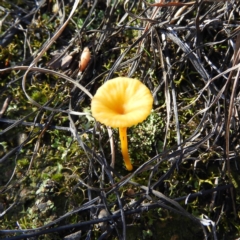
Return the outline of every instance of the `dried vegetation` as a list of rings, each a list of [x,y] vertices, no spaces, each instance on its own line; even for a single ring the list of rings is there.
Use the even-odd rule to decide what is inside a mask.
[[[156,1],[82,0],[54,0],[50,1],[2,0],[0,6],[0,172],[0,238],[17,239],[187,239],[238,239],[240,230],[239,213],[240,208],[239,173],[239,128],[240,20],[239,1],[204,0],[160,3]],[[119,76],[126,76],[140,79],[151,91],[154,97],[154,109],[146,121],[130,129],[128,133],[130,154],[135,169],[130,173],[125,170],[120,152],[117,131],[101,125],[92,118],[90,110],[91,98],[99,87],[107,80]],[[91,54],[90,62],[78,63],[89,60],[88,48]]]

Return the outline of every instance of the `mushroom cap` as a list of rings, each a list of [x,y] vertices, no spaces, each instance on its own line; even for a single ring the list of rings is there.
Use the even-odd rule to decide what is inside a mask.
[[[152,108],[153,102],[153,98],[151,93],[149,89],[139,80],[125,77],[118,77],[104,83],[97,91],[95,95],[92,100],[91,108],[92,112],[92,116],[98,121],[108,126],[116,128],[123,127],[130,127],[139,123],[145,120],[150,113]]]

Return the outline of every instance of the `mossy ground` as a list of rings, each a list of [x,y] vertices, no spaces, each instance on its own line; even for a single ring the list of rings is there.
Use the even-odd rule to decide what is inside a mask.
[[[5,0],[0,3],[0,104],[1,108],[0,129],[0,238],[25,239],[38,234],[38,239],[60,239],[81,229],[82,239],[162,239],[236,239],[240,237],[239,209],[240,205],[239,176],[239,89],[236,71],[223,72],[238,64],[232,57],[239,55],[239,27],[240,15],[238,1],[202,1],[186,7],[174,6],[149,6],[143,1],[81,1],[73,13],[74,1],[42,1],[40,6],[38,1],[11,1]],[[93,119],[90,109],[91,100],[85,91],[75,86],[74,82],[78,82],[92,94],[107,80],[119,76],[127,76],[140,79],[153,93],[154,105],[151,114],[143,123],[128,129],[129,151],[135,171],[130,173],[125,170],[119,146],[119,138],[117,129],[108,130]],[[81,54],[85,46],[91,50],[91,59],[86,69],[81,74],[78,67]],[[108,218],[106,228],[101,229],[95,222],[99,217],[99,212],[104,209]],[[63,25],[71,13],[71,19],[56,39],[44,50],[45,45]],[[110,168],[112,157],[116,159],[114,169]],[[210,225],[201,227],[199,219]],[[36,68],[24,75],[31,66]],[[36,60],[43,49],[41,59]],[[211,80],[220,73],[218,78]]]

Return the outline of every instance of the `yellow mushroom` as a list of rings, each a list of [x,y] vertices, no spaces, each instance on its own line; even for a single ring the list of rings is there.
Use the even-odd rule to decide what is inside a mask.
[[[93,117],[101,123],[114,128],[119,128],[119,132],[121,145],[121,149],[127,170],[131,171],[133,167],[131,163],[128,151],[127,128],[137,124],[145,120],[150,113],[152,108],[153,100],[152,94],[148,88],[139,80],[125,77],[119,77],[108,81],[101,86],[97,91],[95,95],[92,100],[91,108]]]

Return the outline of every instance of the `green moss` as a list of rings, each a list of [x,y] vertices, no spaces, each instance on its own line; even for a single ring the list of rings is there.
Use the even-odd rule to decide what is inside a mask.
[[[149,116],[144,122],[137,125],[129,129],[128,130],[129,151],[130,153],[131,158],[134,164],[141,164],[157,152],[161,152],[162,150],[162,142],[164,134],[164,125],[165,123],[163,117],[159,114],[153,110]],[[153,150],[155,147],[155,151]]]
[[[59,182],[64,178],[63,174],[59,173],[55,173],[57,174],[52,175],[51,179],[52,177],[52,180]]]
[[[25,158],[23,159],[19,159],[18,162],[19,167],[22,168],[20,167],[25,167],[29,165],[29,160]]]

